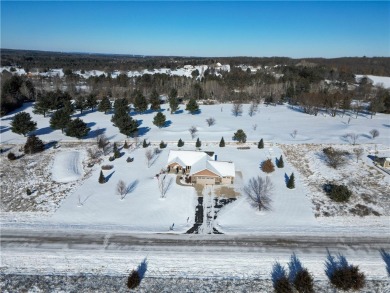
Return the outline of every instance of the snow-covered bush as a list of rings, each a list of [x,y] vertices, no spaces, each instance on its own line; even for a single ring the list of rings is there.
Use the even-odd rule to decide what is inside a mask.
[[[289,264],[288,262],[289,274],[289,280],[293,285],[298,292],[303,293],[310,293],[314,292],[314,287],[313,278],[306,268],[304,268],[297,256],[296,257],[295,253],[291,256]]]

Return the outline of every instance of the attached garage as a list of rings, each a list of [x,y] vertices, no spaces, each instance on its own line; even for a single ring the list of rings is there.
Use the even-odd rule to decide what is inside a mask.
[[[191,178],[192,178],[192,182],[195,183],[204,185],[209,184],[207,185],[212,185],[216,184],[216,181],[219,181],[219,176],[216,174],[206,169],[192,175]]]

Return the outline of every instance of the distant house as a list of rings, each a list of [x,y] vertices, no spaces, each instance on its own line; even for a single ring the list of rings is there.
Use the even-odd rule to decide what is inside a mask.
[[[377,158],[376,161],[381,167],[386,168],[390,168],[390,157],[379,157],[381,158]]]
[[[184,174],[190,177],[190,182],[203,185],[210,184],[210,185],[221,184],[233,184],[235,176],[235,166],[233,162],[219,161],[215,160],[216,156],[213,157],[213,153],[209,153],[198,151],[177,151],[171,150],[169,154],[167,167],[170,172],[174,172]]]

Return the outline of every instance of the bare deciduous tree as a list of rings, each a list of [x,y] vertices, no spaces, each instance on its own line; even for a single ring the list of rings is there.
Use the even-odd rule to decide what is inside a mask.
[[[252,116],[256,114],[258,109],[258,103],[254,101],[255,102],[252,102],[248,110],[248,115],[252,117]]]
[[[122,197],[119,199],[123,200],[128,192],[128,189],[124,181],[123,180],[119,180],[116,188],[117,194],[118,194]]]
[[[346,162],[345,156],[346,154],[342,151],[333,149],[332,147],[329,147],[322,150],[325,156],[325,161],[328,166],[333,168],[336,169],[341,166],[343,166]]]
[[[151,165],[151,162],[154,156],[154,153],[152,149],[146,149],[145,154],[145,156],[147,161],[148,169]]]
[[[353,133],[348,133],[343,136],[344,140],[345,140],[352,144],[352,145],[356,145],[357,143],[357,141],[360,136],[359,134]]]
[[[359,158],[360,160],[362,156],[364,152],[365,151],[361,148],[357,148],[353,149],[353,151],[355,155],[357,162],[359,161]]]
[[[271,199],[270,197],[273,189],[273,185],[269,177],[267,177],[264,179],[259,176],[250,179],[248,183],[243,190],[246,195],[249,199],[252,205],[260,210],[270,210]]]
[[[214,125],[216,121],[215,118],[211,117],[206,119],[206,123],[207,123],[209,127]]]
[[[372,137],[372,139],[374,139],[379,136],[379,131],[376,129],[372,129],[370,132],[370,133]]]
[[[241,115],[243,111],[242,108],[243,110],[243,105],[241,103],[235,102],[234,104],[233,102],[232,109],[232,114],[237,117]]]
[[[167,177],[167,175],[160,175],[158,181],[158,185],[160,192],[161,198],[165,198],[166,196],[166,194],[170,187],[173,181],[173,178],[171,177]]]
[[[105,134],[100,134],[96,137],[97,147],[100,149],[102,149],[105,155],[109,153],[110,151],[110,143],[108,139]]]
[[[101,155],[102,157],[103,151],[96,147],[92,147],[94,148],[88,148],[87,151],[89,160],[91,163],[95,163],[99,162]]]
[[[190,134],[193,140],[195,138],[198,131],[197,127],[193,126],[192,125],[189,129]]]

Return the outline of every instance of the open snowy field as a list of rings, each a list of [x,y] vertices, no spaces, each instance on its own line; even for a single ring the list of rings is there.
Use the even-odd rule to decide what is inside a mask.
[[[166,166],[169,149],[177,149],[177,139],[182,138],[185,143],[184,149],[195,150],[194,142],[188,130],[192,126],[196,126],[203,150],[216,152],[219,160],[234,161],[238,173],[234,188],[236,193],[242,194],[242,188],[250,178],[258,175],[267,176],[260,169],[260,163],[270,157],[274,162],[282,154],[285,159],[285,167],[274,171],[269,176],[274,186],[271,211],[257,212],[242,195],[236,201],[222,208],[213,224],[222,233],[270,233],[278,231],[345,232],[351,226],[363,233],[361,226],[373,226],[378,233],[388,228],[389,214],[388,188],[389,176],[373,167],[371,159],[367,157],[376,146],[385,152],[389,151],[389,115],[377,114],[371,120],[369,115],[331,117],[327,115],[310,116],[285,106],[260,106],[258,112],[251,118],[247,113],[248,105],[244,105],[243,116],[233,117],[230,104],[201,106],[201,114],[191,115],[184,112],[173,115],[163,109],[170,123],[168,127],[160,129],[152,125],[153,113],[132,115],[140,122],[140,138],[154,142],[150,148],[157,147],[160,140],[168,141],[168,147],[154,157],[152,165],[148,168],[145,157],[145,150],[141,147],[129,150],[121,149],[123,156],[110,163],[106,155],[102,163],[87,168],[86,149],[92,146],[96,136],[103,131],[112,142],[117,141],[120,147],[126,138],[110,122],[111,114],[104,115],[100,112],[85,112],[81,117],[93,128],[88,138],[78,141],[50,128],[49,117],[32,114],[32,104],[27,104],[24,108],[38,123],[37,134],[46,142],[59,141],[60,149],[50,148],[40,155],[26,156],[14,162],[7,161],[5,153],[0,158],[11,172],[2,173],[16,184],[9,185],[6,180],[1,183],[2,190],[9,194],[2,202],[2,218],[5,222],[15,220],[27,223],[29,218],[23,218],[23,212],[49,211],[44,218],[37,218],[37,225],[74,225],[82,227],[117,227],[135,232],[170,232],[181,233],[186,231],[194,224],[197,195],[195,188],[176,184],[176,178],[172,175],[173,184],[169,188],[166,198],[161,197],[155,176]],[[351,132],[359,134],[358,142],[364,149],[364,160],[356,164],[351,157],[347,167],[336,172],[325,165],[319,155],[323,146],[314,147],[318,143],[337,144],[351,152],[355,146],[349,145],[343,136]],[[321,189],[325,180],[340,180],[346,184],[353,182],[352,187],[355,195],[349,205],[333,204]],[[14,113],[1,118],[1,140],[3,145],[24,143],[25,138],[10,131],[9,124]],[[232,139],[233,133],[241,127],[248,135],[250,150],[240,150]],[[113,169],[103,171],[107,181],[104,185],[98,183],[101,165],[113,164]],[[119,180],[123,180],[128,188],[128,193],[122,200],[116,189]],[[293,171],[296,177],[296,188],[292,190],[286,188],[286,179]],[[261,137],[267,142],[264,150],[257,149],[257,142]],[[377,129],[381,135],[374,140],[369,135],[370,129]],[[217,124],[208,127],[205,120],[209,117],[215,118]],[[218,143],[222,135],[227,143],[226,148],[219,148]],[[32,187],[34,191],[30,197],[25,194],[25,189]],[[356,205],[366,213],[364,217],[360,217]],[[34,174],[35,163],[43,170]],[[134,157],[135,161],[127,164],[126,157]],[[24,163],[32,167],[23,173]],[[25,209],[32,201],[34,206]],[[13,145],[13,152],[19,147]],[[210,190],[216,194],[221,191]],[[292,135],[295,129],[298,134]]]

